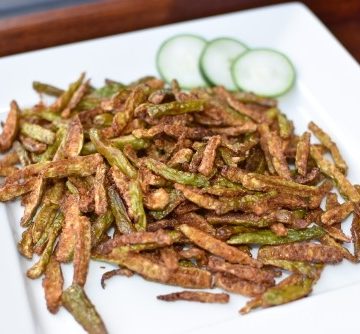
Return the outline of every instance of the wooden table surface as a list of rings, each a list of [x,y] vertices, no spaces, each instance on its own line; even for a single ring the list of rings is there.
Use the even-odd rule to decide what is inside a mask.
[[[0,56],[8,55],[58,45],[145,28],[240,10],[273,4],[288,2],[289,1],[265,0],[100,0],[86,5],[80,5],[26,15],[8,18],[0,20]],[[356,59],[360,63],[360,0],[302,0],[325,24]]]

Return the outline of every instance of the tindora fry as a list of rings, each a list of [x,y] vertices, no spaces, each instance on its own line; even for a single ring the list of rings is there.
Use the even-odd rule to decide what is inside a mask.
[[[37,178],[37,179],[34,184],[33,189],[24,199],[25,201],[24,205],[25,207],[24,213],[21,219],[21,226],[28,226],[30,223],[34,215],[41,200],[43,192],[45,185],[45,181],[41,178]]]
[[[31,259],[33,255],[33,245],[32,234],[32,230],[30,227],[22,233],[22,235],[21,239],[18,243],[17,248],[20,253],[20,254],[29,259]]]
[[[73,261],[74,265],[73,283],[80,286],[84,286],[86,281],[88,270],[89,263],[90,259],[91,245],[91,224],[88,218],[84,216],[81,216],[75,228],[75,238],[74,257]]]
[[[142,194],[140,186],[138,181],[136,180],[131,180],[129,186],[129,193],[131,206],[134,217],[134,224],[137,231],[144,231],[146,230],[147,220],[143,205]]]
[[[101,215],[105,213],[107,211],[108,205],[107,196],[105,186],[107,167],[105,164],[99,164],[97,167],[95,176],[94,193],[95,208],[95,212],[97,215]]]
[[[291,261],[274,259],[268,258],[270,259],[263,259],[261,260],[264,265],[269,265],[281,268],[289,271],[295,273],[304,275],[314,279],[318,278],[320,274],[319,272],[322,268],[322,264],[314,264],[298,261]]]
[[[184,198],[181,192],[175,189],[174,189],[170,192],[169,197],[169,202],[166,207],[162,210],[158,210],[150,211],[149,214],[155,218],[155,219],[160,220],[164,218],[168,215],[178,206],[184,201]]]
[[[225,261],[218,257],[210,256],[208,262],[207,267],[210,271],[226,273],[230,274],[242,279],[252,282],[259,283],[274,284],[274,276],[272,273],[262,269],[256,268],[250,266],[237,264],[232,264]]]
[[[327,245],[336,249],[337,249],[340,254],[342,254],[343,258],[355,263],[359,261],[357,259],[352,253],[351,255],[350,251],[339,243],[328,234],[327,234],[323,236],[321,240],[323,245]]]
[[[31,160],[29,154],[26,150],[24,146],[19,142],[14,140],[13,147],[18,156],[20,162],[22,166],[27,166],[31,164]]]
[[[328,134],[323,131],[320,127],[313,122],[310,122],[308,126],[309,128],[319,140],[321,143],[323,145],[329,150],[334,160],[336,166],[345,174],[346,174],[348,167],[341,154],[336,144],[332,140]]]
[[[86,81],[81,83],[81,84],[74,92],[65,109],[62,111],[61,116],[64,118],[68,118],[70,115],[73,109],[77,106],[84,96],[85,95],[89,85],[89,80]]]
[[[19,162],[19,158],[17,153],[14,151],[12,151],[5,154],[4,154],[0,160],[0,167],[8,167],[13,166]]]
[[[209,181],[202,175],[192,173],[184,172],[168,167],[164,164],[153,159],[147,159],[145,162],[146,166],[152,171],[168,180],[181,184],[188,185],[192,185],[198,187],[205,187],[209,185]]]
[[[61,158],[66,158],[75,157],[79,155],[81,151],[83,145],[84,137],[83,128],[80,120],[78,116],[74,116],[71,120],[68,126],[66,137],[64,139],[62,149],[60,155]]]
[[[4,178],[0,191],[0,201],[9,201],[19,197],[25,210],[20,224],[25,227],[17,246],[20,254],[29,259],[37,257],[26,275],[33,279],[44,275],[43,285],[47,307],[53,314],[63,305],[89,333],[107,333],[104,324],[83,290],[91,260],[107,262],[118,267],[102,275],[101,284],[114,275],[138,275],[150,281],[191,289],[218,289],[254,298],[241,311],[247,314],[252,308],[279,305],[307,296],[320,277],[326,264],[334,264],[346,259],[355,263],[360,260],[360,186],[354,185],[345,177],[347,165],[333,140],[313,122],[308,127],[321,143],[314,144],[310,132],[297,135],[293,122],[279,109],[275,100],[244,92],[231,92],[222,87],[205,87],[182,91],[175,79],[169,86],[155,77],[145,77],[127,85],[108,79],[101,88],[92,87],[83,73],[79,78],[65,90],[46,84],[35,82],[34,87],[41,97],[38,104],[20,110],[14,101],[0,135],[0,152],[10,151],[0,160],[0,176]],[[228,302],[229,295],[194,291],[184,291],[158,297],[164,300],[194,300],[202,302]],[[72,268],[73,284],[64,291],[61,266]],[[350,237],[343,232],[343,223],[350,214],[354,215]],[[290,277],[276,284],[274,279],[290,273]],[[339,203],[335,193],[336,187],[345,200]],[[354,244],[354,255],[349,251],[346,243]],[[329,152],[333,162],[325,157]]]
[[[47,145],[29,137],[22,135],[20,135],[19,138],[21,143],[26,150],[32,153],[42,153],[46,150],[47,146]]]
[[[279,136],[274,132],[270,132],[270,135],[268,139],[268,148],[269,152],[272,157],[272,162],[275,169],[278,175],[286,179],[291,180],[291,176],[290,172],[286,158],[284,154],[283,146],[283,142],[280,136]]]
[[[283,178],[276,176],[268,176],[256,173],[246,173],[241,170],[236,168],[232,168],[224,167],[222,173],[225,177],[229,178],[232,182],[239,182],[246,188],[251,190],[262,191],[267,191],[276,189],[284,192],[300,196],[306,196],[315,195],[319,194],[320,190],[318,187],[299,184],[293,181],[287,180]]]
[[[11,148],[12,145],[17,135],[19,129],[20,111],[19,107],[15,101],[12,101],[10,105],[10,111],[5,122],[2,133],[0,135],[0,152],[4,152]]]
[[[278,112],[277,114],[277,118],[279,130],[279,134],[282,139],[286,139],[290,137],[291,137],[292,134],[294,129],[293,122],[288,120],[285,114]]]
[[[113,147],[100,139],[99,132],[95,129],[90,129],[90,138],[98,152],[104,156],[107,160],[111,166],[115,166],[119,168],[124,174],[131,178],[135,177],[137,173],[134,167],[130,163],[122,152],[122,151]]]
[[[253,232],[241,233],[237,235],[232,236],[226,243],[233,244],[250,244],[271,245],[284,244],[293,242],[304,241],[321,238],[326,232],[320,227],[311,227],[306,229],[300,230],[288,229],[286,236],[279,236],[275,233],[269,230],[264,230]]]
[[[190,212],[185,215],[177,215],[176,218],[180,224],[186,224],[196,228],[205,232],[211,235],[215,235],[216,232],[213,226],[212,226],[207,222],[205,218],[200,215],[199,215],[194,212]]]
[[[215,286],[226,291],[246,296],[253,297],[258,295],[262,293],[266,290],[267,285],[251,282],[244,280],[240,279],[234,275],[223,273],[216,273],[214,277],[215,279]]]
[[[299,174],[299,175],[304,176],[307,174],[307,167],[310,150],[310,138],[311,136],[309,132],[304,132],[302,136],[300,138],[297,144],[296,150],[295,165]]]
[[[206,176],[209,176],[212,172],[216,154],[217,147],[220,145],[221,141],[221,137],[219,136],[212,136],[214,137],[210,137],[205,148],[203,155],[198,171],[202,174]]]
[[[260,248],[258,256],[259,256],[260,260],[264,258],[266,259],[270,258],[283,260],[298,261],[306,261],[314,263],[336,263],[342,261],[344,255],[336,247],[306,242],[308,243],[293,243],[284,245],[276,246],[264,246]]]
[[[172,247],[165,247],[160,249],[160,256],[161,260],[167,268],[168,268],[173,271],[177,269],[178,268],[178,264],[179,256],[176,252]]]
[[[110,207],[113,215],[115,219],[115,223],[117,228],[120,232],[124,234],[128,234],[134,231],[135,231],[135,229],[126,211],[126,209],[119,195],[113,186],[112,186],[108,188],[108,194]]]
[[[354,244],[354,254],[359,261],[360,257],[360,219],[358,215],[356,214],[355,214],[352,221],[351,229],[351,233]]]
[[[213,254],[222,257],[228,261],[232,263],[237,263],[248,264],[252,266],[259,267],[262,265],[259,262],[251,258],[245,253],[203,232],[193,227],[184,224],[179,227],[181,232],[185,234],[188,238],[200,247],[207,250]]]
[[[170,236],[162,230],[159,230],[155,232],[136,232],[129,234],[118,235],[102,244],[97,247],[97,252],[104,254],[111,252],[113,248],[116,248],[120,246],[126,245],[137,244],[152,243],[156,243],[164,246],[172,244],[172,240]]]
[[[112,224],[114,220],[114,217],[110,209],[106,209],[108,210],[103,214],[99,215],[96,220],[92,223],[91,228],[91,239],[92,247],[96,247]]]
[[[210,272],[205,270],[200,269],[191,267],[183,267],[179,266],[175,271],[171,271],[169,277],[164,283],[171,285],[178,286],[185,288],[198,289],[208,289],[212,287],[212,277]]]
[[[199,100],[192,100],[194,101],[189,100],[184,102],[177,102],[177,101],[166,103],[159,105],[146,105],[145,109],[150,117],[157,117],[173,115],[177,115],[185,113],[202,111],[204,108],[205,101]]]
[[[333,164],[329,161],[324,158],[318,148],[311,146],[310,151],[312,157],[316,162],[318,166],[323,173],[327,175],[335,181],[338,188],[340,192],[343,196],[351,201],[356,202],[360,202],[360,194],[339,169]]]
[[[170,196],[168,192],[163,188],[159,188],[155,190],[146,194],[147,195],[144,199],[144,204],[148,209],[155,210],[163,210],[166,208],[170,201]]]
[[[62,205],[61,210],[64,216],[64,223],[59,240],[58,246],[56,252],[56,259],[60,262],[66,262],[70,260],[73,255],[74,250],[76,242],[76,227],[79,223],[80,217],[80,212],[79,208],[78,201],[75,195],[67,195]]]
[[[308,295],[312,291],[313,280],[309,278],[304,278],[300,277],[295,280],[290,280],[286,279],[282,282],[277,285],[266,290],[261,296],[254,299],[248,302],[240,311],[242,314],[246,314],[254,308],[261,307],[267,307],[277,305],[279,305],[290,302]]]
[[[29,179],[23,182],[6,183],[0,187],[0,201],[3,201],[2,202],[11,200],[19,196],[26,194],[30,192],[35,188],[38,183],[38,178],[29,178]]]
[[[81,325],[89,334],[106,334],[107,331],[103,322],[100,316],[97,312],[94,306],[89,299],[80,285],[73,284],[63,292],[61,300],[63,305]]]
[[[171,294],[157,296],[157,299],[164,301],[170,302],[183,300],[184,301],[189,301],[205,303],[228,303],[230,298],[228,294],[222,293],[214,293],[194,291],[180,291],[182,292],[169,293]]]
[[[63,109],[67,107],[70,102],[70,101],[75,93],[82,83],[85,77],[85,73],[81,73],[80,77],[74,82],[70,84],[67,90],[62,93],[51,107],[53,111],[58,113],[63,111]]]
[[[45,275],[42,282],[42,285],[44,289],[46,302],[48,310],[53,314],[57,313],[61,305],[61,301],[63,286],[64,281],[60,264],[55,258],[56,257],[52,256],[49,262],[45,271]]]
[[[341,222],[346,219],[347,215],[348,217],[354,209],[354,206],[352,202],[344,202],[344,203],[334,208],[328,210],[321,215],[321,222],[326,225],[332,225],[332,224]]]
[[[27,276],[32,279],[34,279],[40,277],[45,271],[52,255],[54,249],[55,243],[62,227],[62,220],[60,219],[56,219],[49,232],[48,237],[47,243],[38,262],[33,265],[27,272]]]
[[[134,274],[131,270],[124,268],[121,268],[113,270],[103,273],[101,280],[101,285],[104,290],[105,288],[105,281],[117,275],[122,276],[130,277],[134,275]]]
[[[129,252],[124,252],[118,249],[113,249],[111,253],[106,255],[97,255],[94,257],[98,260],[112,263],[120,265],[125,267],[132,271],[137,273],[145,278],[145,279],[162,282],[166,282],[169,278],[171,271],[166,267],[162,265],[156,263],[142,255]]]
[[[38,81],[33,81],[32,86],[35,91],[40,94],[44,94],[57,97],[61,95],[64,91],[63,90],[52,85],[43,83]]]
[[[29,123],[25,122],[21,123],[20,124],[20,133],[42,143],[49,144],[53,144],[55,140],[55,133],[51,131],[36,124]]]

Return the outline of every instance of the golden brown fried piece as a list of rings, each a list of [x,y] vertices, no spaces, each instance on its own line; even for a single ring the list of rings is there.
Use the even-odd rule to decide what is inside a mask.
[[[278,175],[286,179],[291,180],[291,176],[289,168],[286,159],[283,148],[283,140],[274,132],[270,132],[270,134],[268,138],[268,144],[267,142],[269,152],[272,158],[272,163]]]
[[[322,129],[313,122],[310,122],[308,126],[309,128],[320,141],[322,145],[327,148],[330,152],[334,160],[336,167],[341,170],[342,173],[346,174],[348,167],[341,154],[336,144],[332,140],[329,135],[325,133]]]
[[[95,208],[95,212],[97,215],[101,215],[105,213],[107,211],[108,205],[106,191],[105,187],[106,187],[105,181],[106,181],[107,166],[104,164],[99,164],[97,167],[94,182],[94,194]]]
[[[61,305],[61,299],[63,287],[64,282],[60,264],[55,258],[56,257],[52,256],[48,264],[46,269],[44,279],[43,277],[42,285],[44,289],[46,302],[48,310],[53,314],[57,313]]]
[[[165,231],[161,230],[157,230],[156,232],[136,232],[128,234],[118,235],[102,244],[97,248],[97,252],[104,254],[110,253],[114,248],[125,245],[138,244],[155,243],[159,245],[166,246],[172,244],[172,240],[170,236]]]
[[[208,258],[207,253],[203,250],[195,247],[191,247],[191,248],[181,250],[178,254],[181,258],[190,260],[192,259],[196,260],[197,263],[201,265],[206,265],[208,262]]]
[[[178,267],[178,269],[171,272],[168,278],[164,283],[171,285],[180,286],[184,288],[199,289],[206,289],[211,288],[212,284],[212,277],[210,272],[201,269],[189,267]]]
[[[288,232],[286,227],[281,223],[273,223],[275,224],[271,224],[270,227],[271,231],[273,232],[278,236],[287,236]]]
[[[247,254],[234,247],[230,246],[223,242],[202,231],[188,225],[183,224],[179,228],[181,232],[193,242],[200,247],[206,250],[215,255],[219,256],[232,263],[236,263],[247,264],[256,267],[261,267],[261,263],[253,259]]]
[[[144,199],[144,204],[148,209],[153,210],[163,210],[169,204],[170,198],[170,197],[167,191],[163,188],[159,188],[145,195],[147,196]]]
[[[21,143],[26,150],[33,153],[42,153],[46,150],[47,146],[45,143],[42,143],[32,138],[22,135],[20,135],[19,138]]]
[[[179,223],[182,224],[186,224],[190,226],[194,227],[206,233],[214,236],[216,232],[213,226],[210,225],[204,217],[194,212],[190,212],[185,215],[177,215],[176,217]]]
[[[314,263],[336,263],[342,261],[344,255],[338,249],[332,246],[323,245],[307,242],[303,243],[295,243],[277,246],[265,246],[260,248],[258,255],[259,259],[265,258],[269,258],[286,260],[297,261],[306,261]]]
[[[32,191],[28,194],[26,196],[24,199],[24,204],[25,208],[24,213],[21,219],[21,226],[27,226],[30,224],[33,217],[41,200],[43,192],[45,186],[45,182],[42,178],[38,177],[34,183]]]
[[[338,188],[341,194],[346,198],[353,202],[360,202],[360,194],[339,169],[333,164],[322,156],[322,154],[318,148],[312,145],[310,151],[312,157],[316,162],[318,166],[323,173],[327,175],[335,181]]]
[[[169,270],[174,271],[177,269],[178,269],[178,263],[179,257],[175,250],[171,247],[165,247],[160,249],[160,259]]]
[[[321,215],[321,222],[326,225],[332,225],[332,224],[341,222],[346,219],[346,217],[350,215],[353,211],[354,210],[354,206],[352,202],[346,202],[334,208],[328,210]]]
[[[351,233],[354,244],[354,254],[359,261],[360,257],[360,219],[358,215],[356,214],[355,214],[352,222],[351,229]]]
[[[94,181],[92,175],[84,178],[76,177],[68,177],[68,181],[66,183],[68,187],[70,192],[77,195],[80,211],[84,213],[91,212],[94,210],[94,191],[93,187]]]
[[[75,227],[75,236],[74,259],[73,258],[74,268],[73,283],[83,287],[85,284],[87,276],[90,259],[91,245],[91,224],[88,218],[82,215],[79,219]]]
[[[38,178],[30,178],[23,182],[7,183],[6,183],[0,187],[0,201],[4,202],[5,201],[13,200],[15,198],[28,193],[35,189],[35,188],[38,183]],[[12,175],[17,172],[15,172],[10,175]]]
[[[183,300],[181,301],[189,301],[205,303],[219,303],[223,304],[229,302],[229,295],[224,293],[214,293],[194,291],[182,291],[180,292],[172,293],[165,295],[160,295],[156,298],[163,301],[171,302]]]
[[[123,276],[130,277],[134,275],[134,274],[131,270],[124,268],[121,268],[113,270],[103,273],[101,280],[101,285],[104,290],[105,287],[105,281],[115,276]]]
[[[227,273],[235,276],[241,279],[246,280],[251,282],[267,284],[274,285],[274,276],[271,272],[261,269],[249,266],[237,264],[233,264],[229,263],[218,257],[210,256],[208,261],[207,268],[211,271],[216,272]]]
[[[219,136],[212,136],[214,137],[210,137],[204,150],[203,156],[199,168],[198,166],[198,171],[202,174],[206,176],[209,176],[212,172],[216,154],[216,151],[218,147],[221,143],[221,137]]]
[[[165,283],[168,282],[171,272],[168,268],[155,262],[140,254],[124,252],[114,249],[110,254],[106,255],[96,255],[95,258],[99,260],[116,264],[123,266],[134,272],[135,272],[142,276],[146,279]]]
[[[221,273],[215,273],[215,286],[229,292],[238,294],[251,297],[258,295],[265,291],[267,286],[263,284],[255,283],[240,279],[237,277],[229,274]]]
[[[17,153],[15,151],[11,151],[11,152],[4,154],[0,160],[0,168],[13,166],[19,162],[19,158]]]
[[[76,241],[77,229],[77,225],[81,224],[80,221],[80,212],[78,202],[76,196],[68,194],[65,198],[61,209],[64,215],[65,219],[64,223],[59,240],[58,246],[56,252],[56,257],[57,261],[62,262],[68,262],[72,257],[74,252]]]
[[[4,152],[11,148],[12,145],[15,139],[19,129],[20,110],[16,102],[12,101],[10,105],[10,111],[8,115],[4,125],[3,130],[0,136],[0,152]]]
[[[78,116],[74,116],[71,120],[68,126],[67,135],[65,138],[63,146],[61,158],[69,158],[78,156],[80,153],[83,145],[84,137],[83,128],[80,120]]]
[[[88,89],[90,80],[88,80],[86,81],[81,83],[81,84],[76,90],[73,94],[68,104],[64,110],[62,111],[61,116],[64,118],[68,118],[70,115],[72,111],[79,103],[82,99],[86,93],[87,89]]]
[[[298,174],[302,176],[306,176],[307,172],[307,167],[310,150],[310,138],[311,136],[309,132],[304,132],[304,133],[300,138],[297,144],[296,151],[295,165],[297,169]]]

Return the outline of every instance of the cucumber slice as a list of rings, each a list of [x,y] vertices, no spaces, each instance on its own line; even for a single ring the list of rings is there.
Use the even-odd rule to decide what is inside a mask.
[[[282,95],[290,89],[294,84],[296,75],[294,67],[290,60],[283,54],[277,51],[270,49],[252,49],[239,56],[234,62],[232,66],[232,74],[235,84],[242,90],[254,92],[259,95],[271,97]]]
[[[247,47],[242,43],[234,39],[228,38],[218,38],[209,42],[203,51],[200,61],[200,67],[205,79],[214,85],[221,85],[230,90],[236,90],[237,88],[233,80],[231,73],[231,65],[236,58],[247,50]]]
[[[208,85],[201,75],[199,67],[199,60],[203,50],[206,45],[206,41],[201,37],[193,35],[177,35],[165,41],[160,48],[157,54],[156,61],[158,70],[161,76],[165,81],[169,82],[173,79],[177,79],[179,84],[182,88],[189,89],[195,87]]]

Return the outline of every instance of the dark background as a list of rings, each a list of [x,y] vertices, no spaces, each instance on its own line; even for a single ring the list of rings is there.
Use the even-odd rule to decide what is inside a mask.
[[[6,55],[103,36],[197,18],[268,5],[289,2],[276,0],[0,0],[0,56]],[[325,24],[360,63],[360,0],[302,0]]]

